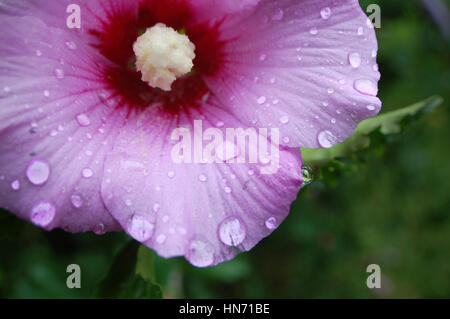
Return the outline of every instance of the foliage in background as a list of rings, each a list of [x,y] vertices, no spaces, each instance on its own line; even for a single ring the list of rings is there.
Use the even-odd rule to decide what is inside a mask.
[[[382,75],[380,90],[384,114],[437,94],[443,97],[444,105],[398,134],[386,135],[375,129],[370,135],[372,147],[360,149],[348,158],[340,156],[323,166],[311,161],[311,166],[317,167],[315,180],[300,192],[288,218],[276,232],[250,252],[242,254],[230,262],[207,269],[196,269],[180,258],[167,260],[153,256],[149,250],[129,243],[128,237],[121,233],[108,234],[101,237],[91,234],[72,235],[59,231],[47,233],[21,221],[6,212],[0,212],[0,297],[17,298],[90,298],[95,293],[100,297],[158,297],[158,286],[153,284],[155,279],[161,286],[165,297],[206,298],[210,297],[261,298],[301,298],[446,297],[450,297],[450,151],[448,139],[450,135],[450,117],[448,106],[450,99],[450,46],[418,1],[402,0],[359,1],[363,7],[376,2],[382,7],[382,28],[377,31],[379,39],[379,62]],[[371,291],[366,286],[366,266],[372,263],[380,264],[383,275],[382,289]],[[66,286],[66,266],[73,263],[81,265],[83,288],[70,290]],[[127,245],[132,245],[126,252],[140,255],[120,264],[126,271],[114,270],[123,255],[119,251]],[[132,287],[138,280],[139,289],[122,289],[121,285]]]

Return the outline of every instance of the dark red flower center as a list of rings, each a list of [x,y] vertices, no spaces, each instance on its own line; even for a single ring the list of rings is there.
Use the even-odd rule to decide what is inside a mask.
[[[102,30],[90,30],[90,33],[98,38],[99,43],[95,45],[105,57],[114,62],[115,66],[108,69],[104,75],[109,87],[120,99],[120,104],[133,107],[144,108],[155,103],[162,105],[167,112],[174,112],[187,111],[191,107],[198,107],[206,95],[210,93],[203,79],[204,76],[212,76],[219,70],[223,60],[221,48],[223,43],[219,41],[219,22],[213,25],[196,23],[190,5],[183,0],[147,0],[139,4],[138,12],[115,11],[108,13],[106,19],[102,20]],[[141,73],[136,70],[134,66],[135,57],[133,50],[133,45],[139,35],[148,28],[158,23],[163,23],[176,30],[183,31],[196,46],[193,72],[178,79],[173,83],[171,92],[167,92],[153,88],[141,80]]]

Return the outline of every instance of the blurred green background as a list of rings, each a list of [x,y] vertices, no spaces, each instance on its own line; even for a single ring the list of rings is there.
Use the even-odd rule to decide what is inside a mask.
[[[156,280],[162,287],[166,298],[218,298],[435,298],[450,297],[450,143],[450,116],[448,106],[450,99],[450,46],[442,31],[418,0],[381,0],[377,1],[360,1],[364,9],[371,3],[380,4],[382,11],[382,28],[377,30],[379,41],[379,61],[382,78],[380,85],[380,95],[384,105],[383,112],[407,106],[437,93],[444,98],[444,105],[409,129],[387,147],[382,156],[372,158],[356,170],[339,175],[334,185],[317,180],[301,191],[289,217],[273,235],[263,241],[250,252],[242,254],[230,262],[207,269],[196,269],[180,258],[168,260],[156,258]],[[121,233],[109,234],[100,237],[92,234],[73,235],[58,231],[47,233],[19,220],[5,212],[0,212],[0,298],[87,298],[91,296],[100,280],[105,277],[117,253],[127,242],[127,236]],[[369,290],[366,285],[366,266],[373,263],[380,265],[383,276],[381,289]],[[66,286],[66,266],[73,263],[80,264],[82,271],[82,288],[70,290]]]

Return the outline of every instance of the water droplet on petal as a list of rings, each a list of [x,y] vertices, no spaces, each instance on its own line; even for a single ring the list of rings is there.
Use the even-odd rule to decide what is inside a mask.
[[[272,20],[277,21],[279,21],[283,19],[284,15],[284,11],[282,9],[278,9],[276,13],[272,16]]]
[[[223,220],[219,226],[218,233],[219,238],[225,245],[230,246],[239,246],[245,240],[247,232],[244,224],[239,218],[231,216]]]
[[[322,19],[326,20],[330,18],[331,14],[331,9],[328,7],[323,8],[320,12],[321,16]]]
[[[11,183],[10,187],[11,185],[11,187],[14,191],[18,191],[20,188],[20,184],[19,180],[15,180]]]
[[[167,175],[168,175],[169,178],[173,178],[175,176],[175,172],[173,171],[169,171]]]
[[[322,130],[318,135],[318,141],[320,146],[324,148],[330,148],[334,145],[337,144],[337,139],[331,131],[327,130]]]
[[[318,33],[318,32],[317,28],[314,27],[309,30],[311,31],[309,31],[311,35],[317,35]]]
[[[44,90],[44,92],[43,93],[45,97],[49,97],[50,96],[50,92],[48,90]]]
[[[314,174],[312,168],[308,166],[304,165],[306,166],[302,166],[302,167],[303,187],[308,185],[312,183],[314,178]]]
[[[354,86],[355,90],[356,90],[362,94],[366,95],[375,96],[377,95],[378,91],[376,83],[371,80],[367,79],[359,79],[354,82]]]
[[[76,118],[77,121],[80,126],[85,127],[89,126],[90,125],[90,121],[89,117],[85,114],[79,114]]]
[[[261,105],[265,103],[266,101],[266,97],[264,96],[262,96],[257,99],[257,103]]]
[[[34,206],[33,207],[31,213],[31,222],[38,226],[43,227],[45,227],[49,225],[53,220],[54,219],[56,210],[54,205],[51,203],[47,201],[40,201]]]
[[[265,226],[270,230],[274,230],[277,226],[277,221],[275,217],[269,217],[265,222]]]
[[[289,116],[285,115],[287,116],[283,116],[280,118],[280,122],[283,124],[287,124],[289,121]]]
[[[376,107],[372,105],[368,105],[367,108],[369,111],[373,111],[377,108]]]
[[[224,188],[225,193],[229,194],[233,191],[232,190],[231,188],[227,186],[227,187]]]
[[[72,195],[71,197],[71,201],[72,205],[76,208],[81,208],[83,205],[83,201],[81,197],[82,196],[76,195]]]
[[[357,34],[359,35],[363,35],[364,34],[364,30],[363,27],[359,27],[357,30]]]
[[[91,178],[94,174],[95,173],[91,170],[93,169],[87,168],[86,168],[82,170],[82,176],[85,178]]]
[[[161,206],[159,203],[155,203],[153,206],[153,211],[156,213],[160,210]]]
[[[40,160],[36,159],[36,160],[31,161],[27,168],[26,173],[26,175],[28,179],[32,184],[37,185],[42,185],[48,180],[50,173],[50,167],[46,161]]]
[[[64,78],[64,71],[61,69],[55,69],[54,74],[56,78],[60,80]]]
[[[105,225],[101,223],[97,225],[96,225],[93,230],[93,232],[97,235],[104,235],[106,232]]]
[[[199,175],[199,180],[202,182],[206,182],[207,180],[207,176],[203,174]]]
[[[354,68],[358,68],[361,64],[362,61],[361,56],[360,54],[356,52],[351,52],[348,57],[350,65]]]
[[[152,237],[154,230],[154,224],[151,223],[146,217],[139,215],[133,215],[130,219],[127,226],[127,229],[129,233],[132,237],[138,241],[143,242],[147,241],[148,240]]]
[[[40,57],[41,55],[42,57],[42,52],[40,50],[36,50],[35,52],[36,56]]]
[[[249,177],[250,176],[253,176],[255,172],[253,171],[255,170],[250,169],[248,172]]]
[[[77,45],[72,41],[68,41],[66,42],[65,43],[66,47],[70,49],[70,50],[74,50],[77,49]]]
[[[214,249],[213,245],[206,241],[198,239],[195,239],[190,242],[189,247],[187,254],[187,258],[189,262],[193,265],[197,267],[208,267],[214,263]]]
[[[259,60],[261,61],[265,61],[267,57],[267,55],[265,54],[261,54]]]
[[[156,240],[157,240],[157,243],[162,244],[165,242],[166,238],[167,237],[163,234],[162,234],[158,236]]]

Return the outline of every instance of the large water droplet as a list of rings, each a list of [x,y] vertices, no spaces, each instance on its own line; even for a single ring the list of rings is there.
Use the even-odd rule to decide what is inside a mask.
[[[239,218],[231,216],[223,220],[219,226],[218,233],[219,238],[225,245],[230,246],[238,246],[245,240],[247,231],[245,226],[243,222]]]
[[[360,54],[356,52],[351,52],[348,57],[350,65],[354,68],[358,68],[361,64],[362,61],[361,56]]]
[[[337,139],[331,131],[327,130],[322,130],[318,135],[318,141],[320,146],[324,148],[330,148],[334,145],[337,144]]]
[[[27,168],[26,173],[26,175],[28,179],[32,184],[37,185],[42,185],[48,180],[50,173],[50,167],[46,161],[40,160],[36,159],[36,160],[31,161]]]
[[[151,223],[146,217],[139,215],[133,215],[130,219],[127,226],[127,229],[129,233],[132,237],[138,241],[143,242],[147,241],[148,240],[152,237],[154,230],[154,224]]]
[[[355,90],[356,90],[362,94],[366,95],[375,96],[377,95],[378,91],[376,83],[369,79],[359,79],[354,82],[354,86]]]
[[[308,166],[304,165],[306,166],[302,166],[302,171],[303,183],[302,185],[303,187],[308,185],[312,183],[314,178],[314,174],[312,168]]]
[[[45,227],[49,225],[53,220],[54,219],[56,210],[54,205],[48,201],[41,201],[34,205],[31,212],[31,221],[36,225],[41,227]]]
[[[199,239],[195,239],[190,242],[188,251],[187,256],[188,261],[193,265],[197,267],[208,267],[214,263],[214,247],[209,242]]]
[[[324,8],[320,11],[321,17],[321,18],[325,20],[329,19],[331,15],[331,11],[330,7],[326,7]]]

